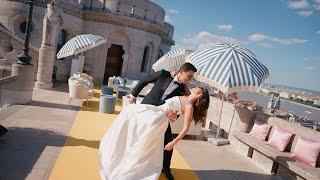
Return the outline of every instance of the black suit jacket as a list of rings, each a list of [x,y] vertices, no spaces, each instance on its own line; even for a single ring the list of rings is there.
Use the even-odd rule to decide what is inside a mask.
[[[136,87],[135,87],[131,93],[133,96],[137,97],[138,95],[144,87],[150,83],[154,83],[154,85],[150,92],[146,95],[141,103],[144,104],[149,104],[158,106],[164,103],[165,101],[161,99],[165,91],[173,79],[170,73],[171,72],[169,72],[165,70],[161,70],[161,71],[156,72],[139,81],[139,82]],[[168,95],[165,100],[175,96],[180,96],[184,95],[185,91],[185,84],[184,86],[183,84],[178,86],[175,90]]]

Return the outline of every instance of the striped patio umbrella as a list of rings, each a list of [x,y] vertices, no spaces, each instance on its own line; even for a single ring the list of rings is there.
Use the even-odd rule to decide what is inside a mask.
[[[67,42],[60,50],[57,54],[57,59],[59,59],[73,55],[76,55],[81,53],[98,46],[106,42],[106,39],[103,37],[98,35],[88,34],[82,34],[84,35],[79,35],[74,37]]]
[[[186,62],[185,60],[186,56],[192,53],[194,51],[183,49],[174,49],[176,50],[172,50],[167,53],[155,62],[152,67],[154,71],[159,71],[163,69],[168,71],[179,70],[182,65]]]
[[[195,77],[197,81],[203,82],[218,89],[225,94],[229,94],[234,92],[243,91],[255,91],[257,87],[259,87],[264,80],[269,76],[269,72],[266,66],[259,62],[253,52],[247,49],[237,46],[233,44],[225,43],[217,43],[213,44],[210,44],[206,47],[191,54],[186,58],[188,62],[192,63],[198,70],[197,74]]]
[[[201,82],[205,83],[218,89],[226,95],[234,92],[243,91],[252,91],[254,92],[269,75],[269,71],[266,66],[259,62],[253,52],[249,50],[230,43],[217,43],[213,44],[209,44],[201,48],[187,57],[186,60],[194,65],[198,70],[196,74],[195,79]],[[219,117],[217,127],[218,125],[218,130],[217,137],[219,136],[221,116],[223,107],[224,97],[223,95],[221,103]]]

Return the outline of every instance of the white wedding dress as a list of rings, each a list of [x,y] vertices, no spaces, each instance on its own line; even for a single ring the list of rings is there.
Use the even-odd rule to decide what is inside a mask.
[[[177,96],[167,100],[163,105],[157,106],[142,104],[131,104],[123,107],[121,112],[113,124],[104,135],[100,143],[99,152],[99,171],[103,180],[158,180],[161,172],[163,159],[164,139],[165,132],[168,126],[169,121],[166,115],[166,110],[181,111],[181,105],[179,97]]]

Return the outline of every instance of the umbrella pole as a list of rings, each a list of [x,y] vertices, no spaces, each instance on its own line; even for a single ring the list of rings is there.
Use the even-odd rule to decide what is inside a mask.
[[[220,124],[221,120],[223,107],[224,101],[224,93],[221,98],[221,102],[222,100],[220,108],[218,121],[217,126],[216,138],[219,138],[220,134],[220,129],[221,131],[220,126]]]

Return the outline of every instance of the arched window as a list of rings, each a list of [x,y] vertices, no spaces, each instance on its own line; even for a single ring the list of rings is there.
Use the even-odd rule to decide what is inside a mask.
[[[140,72],[142,72],[147,73],[149,64],[149,55],[150,49],[147,45],[144,50],[142,63],[141,66]]]
[[[62,29],[59,33],[58,36],[57,47],[56,52],[58,53],[63,46],[66,42],[67,34],[66,30]]]
[[[26,33],[27,21],[25,21],[21,23],[20,26],[20,30],[24,35]],[[32,23],[31,25],[30,32],[32,32],[33,28]]]

